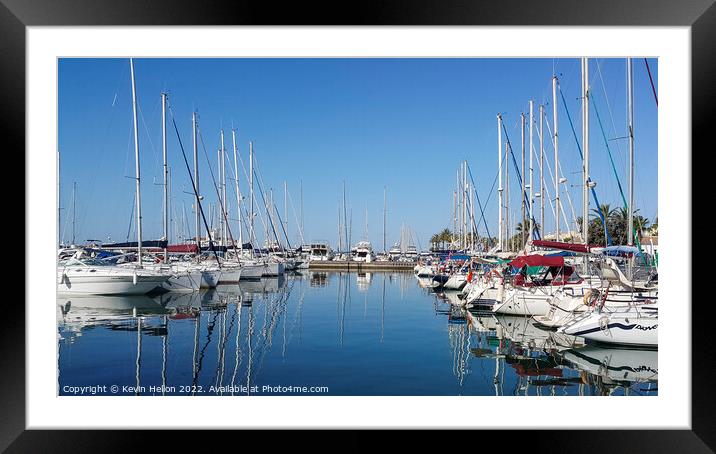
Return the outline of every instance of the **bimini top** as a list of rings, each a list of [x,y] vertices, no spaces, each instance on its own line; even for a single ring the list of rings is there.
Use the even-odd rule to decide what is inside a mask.
[[[611,246],[607,247],[595,247],[591,249],[591,252],[597,254],[602,254],[608,256],[625,256],[630,257],[633,255],[639,255],[640,253],[639,248],[631,246]]]
[[[588,253],[592,247],[597,247],[596,245],[592,245],[588,246],[583,244],[577,243],[570,243],[553,241],[543,240],[533,240],[532,245],[536,247],[541,247],[575,252],[582,253]]]
[[[525,266],[535,267],[536,266],[559,267],[564,267],[564,258],[560,256],[527,255],[525,256],[518,256],[509,263],[510,266],[520,269]]]

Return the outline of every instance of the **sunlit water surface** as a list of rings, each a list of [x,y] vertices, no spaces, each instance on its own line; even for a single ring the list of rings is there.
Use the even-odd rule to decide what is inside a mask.
[[[657,395],[658,352],[576,345],[574,339],[534,327],[531,319],[463,311],[453,304],[460,302],[455,293],[437,294],[423,288],[412,273],[346,273],[306,272],[279,279],[266,279],[187,294],[169,293],[155,297],[57,297],[59,395],[149,395]]]

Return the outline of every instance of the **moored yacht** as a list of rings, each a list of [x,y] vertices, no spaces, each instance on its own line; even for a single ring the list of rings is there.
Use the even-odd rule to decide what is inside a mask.
[[[327,242],[315,242],[310,244],[309,261],[326,261],[331,260],[335,257],[333,251],[330,247]]]
[[[106,264],[100,260],[88,258],[71,258],[57,268],[57,290],[59,294],[112,295],[140,295],[145,294],[164,284],[171,276],[160,271],[138,267],[126,267]]]
[[[396,261],[401,258],[402,254],[401,248],[399,243],[395,243],[388,253],[391,261]]]
[[[356,244],[355,249],[355,254],[352,261],[369,263],[373,261],[374,256],[371,244],[369,241],[361,241]]]
[[[575,336],[581,336],[588,340],[604,343],[656,348],[658,344],[658,306],[655,302],[651,304],[640,304],[617,308],[597,307],[578,316],[557,330],[559,332]]]

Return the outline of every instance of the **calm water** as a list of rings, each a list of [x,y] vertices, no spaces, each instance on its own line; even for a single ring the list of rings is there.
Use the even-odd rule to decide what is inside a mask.
[[[166,294],[159,297],[89,297],[57,298],[59,394],[144,395],[603,395],[657,395],[657,352],[575,345],[575,339],[538,329],[527,319],[461,311],[450,303],[457,300],[454,294],[435,294],[421,287],[412,273],[366,273],[307,272],[298,275],[233,285],[191,294]]]

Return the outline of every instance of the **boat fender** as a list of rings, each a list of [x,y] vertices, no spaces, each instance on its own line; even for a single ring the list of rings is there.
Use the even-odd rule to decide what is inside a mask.
[[[137,276],[136,269],[133,274],[133,285],[136,285],[137,283],[138,278]]]

